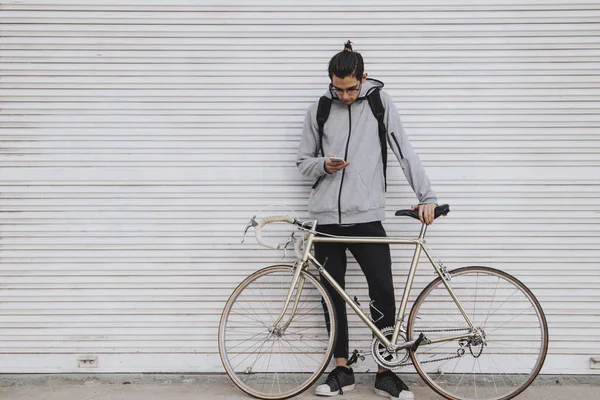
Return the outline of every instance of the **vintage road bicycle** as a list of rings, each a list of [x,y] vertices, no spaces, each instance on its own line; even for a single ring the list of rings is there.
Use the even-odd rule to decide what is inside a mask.
[[[232,293],[223,310],[218,333],[219,352],[225,370],[236,386],[251,396],[262,399],[284,399],[298,395],[315,383],[326,369],[332,356],[337,328],[335,310],[331,299],[320,280],[327,280],[373,333],[370,352],[377,364],[389,369],[416,372],[436,392],[447,399],[500,400],[511,399],[523,392],[535,379],[543,365],[548,350],[548,329],[544,312],[532,292],[520,281],[503,271],[483,266],[467,266],[450,271],[433,256],[425,241],[427,226],[423,223],[418,238],[387,237],[383,238],[330,236],[318,233],[316,221],[301,221],[289,216],[269,216],[257,222],[254,216],[248,227],[254,227],[258,242],[269,248],[282,249],[293,242],[297,257],[294,265],[273,265],[257,271],[245,279]],[[379,330],[369,314],[341,288],[311,252],[314,243],[378,243],[414,245],[415,249],[395,325]],[[425,254],[437,276],[417,297],[407,318],[406,312],[421,253]],[[286,244],[274,244],[262,238],[262,227],[273,222],[290,223],[303,233],[301,240],[295,240],[294,233]],[[435,218],[449,214],[449,205],[442,205],[435,208]],[[410,210],[399,210],[396,215],[418,218],[417,212]],[[316,266],[320,279],[308,271],[310,265]]]

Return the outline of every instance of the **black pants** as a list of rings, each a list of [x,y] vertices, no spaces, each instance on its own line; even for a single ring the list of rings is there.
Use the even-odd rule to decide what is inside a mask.
[[[338,283],[341,287],[345,289],[345,276],[347,265],[346,250],[348,248],[359,264],[367,280],[369,290],[369,294],[374,306],[384,315],[375,325],[380,329],[393,326],[395,321],[395,305],[394,288],[391,267],[391,258],[389,244],[349,243],[315,243],[315,256],[322,265],[327,257],[325,269]],[[321,276],[321,280],[331,296],[337,316],[338,324],[338,330],[334,358],[348,358],[348,324],[346,310],[346,303],[330,284]],[[331,225],[321,225],[317,227],[317,231],[329,234],[343,236],[357,236],[386,237],[387,235],[381,223],[377,221],[349,226]],[[382,315],[371,307],[371,316],[376,320]]]

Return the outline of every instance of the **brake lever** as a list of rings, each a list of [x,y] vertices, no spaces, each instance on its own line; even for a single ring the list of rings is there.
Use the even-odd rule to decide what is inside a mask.
[[[244,243],[247,233],[247,232],[251,227],[253,228],[259,225],[255,219],[256,215],[254,215],[250,220],[250,221],[245,228],[243,238],[241,243]]]
[[[295,238],[295,232],[292,232],[289,239],[288,240],[283,247],[283,259],[286,258],[287,247],[291,244],[295,244],[296,239]]]

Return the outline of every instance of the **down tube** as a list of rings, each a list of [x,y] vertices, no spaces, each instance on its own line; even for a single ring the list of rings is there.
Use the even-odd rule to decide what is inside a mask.
[[[390,346],[390,342],[381,332],[371,320],[355,303],[341,287],[325,269],[310,253],[309,255],[309,259],[318,269],[320,273],[334,288],[344,300],[364,322],[368,326],[375,336],[377,336],[385,346]]]

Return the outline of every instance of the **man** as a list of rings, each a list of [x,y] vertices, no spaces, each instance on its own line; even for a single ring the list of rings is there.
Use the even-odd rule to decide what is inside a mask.
[[[307,111],[296,163],[301,173],[316,180],[309,198],[310,218],[318,221],[318,231],[328,235],[387,237],[381,222],[385,217],[385,179],[382,146],[378,133],[378,122],[367,100],[367,95],[384,86],[381,82],[366,78],[362,56],[352,50],[351,42],[347,42],[343,50],[331,59],[329,65],[330,88],[326,95],[331,101],[330,112],[320,138],[317,117],[318,103],[313,104]],[[376,324],[380,328],[394,326],[396,313],[389,244],[333,244],[319,243],[314,245],[316,258],[322,263],[327,259],[325,268],[341,286],[345,288],[346,248],[353,254],[366,277],[373,306],[372,316],[384,315]],[[389,96],[384,92],[379,92],[385,110],[384,121],[387,134],[387,142],[397,157],[408,181],[419,200],[419,204],[411,208],[418,211],[421,221],[429,225],[433,222],[437,200],[426,174],[403,129],[397,110]],[[336,367],[329,375],[325,383],[316,388],[316,395],[333,396],[354,389],[355,380],[352,369],[348,367],[348,326],[345,302],[324,278],[325,285],[333,300],[338,320],[338,333],[334,355]],[[375,393],[394,399],[414,399],[413,395],[405,384],[393,372],[380,367],[375,379]]]

